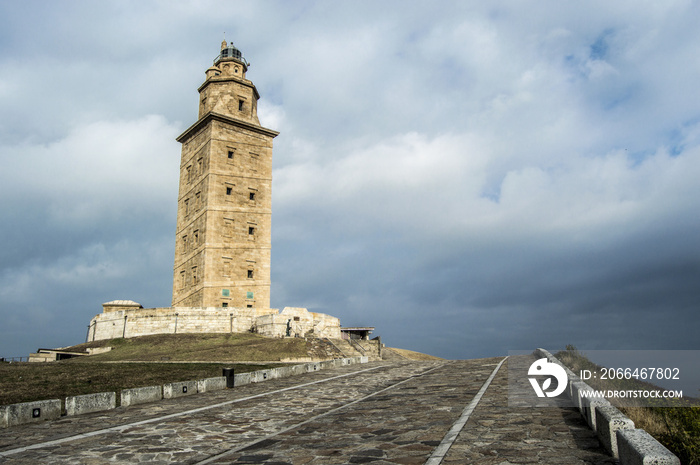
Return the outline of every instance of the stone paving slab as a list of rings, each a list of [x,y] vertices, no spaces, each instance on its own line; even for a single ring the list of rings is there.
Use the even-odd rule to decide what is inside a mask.
[[[424,463],[502,358],[464,361],[384,362],[348,366],[219,391],[98,413],[0,430],[0,463],[14,464],[31,463],[88,464],[119,463],[249,464],[253,463],[299,465],[363,463],[412,465]],[[602,449],[576,410],[559,409],[508,408],[507,403],[507,370],[503,365],[442,463],[615,463]],[[3,453],[37,445],[41,446],[2,457]]]
[[[505,365],[498,373],[465,427],[442,462],[444,464],[473,464],[477,465],[541,463],[550,464],[616,464],[616,460],[607,454],[598,440],[594,431],[589,428],[585,420],[576,408],[526,407],[508,407],[508,372]]]
[[[423,464],[431,452],[440,442],[445,433],[459,417],[463,407],[477,392],[496,365],[497,359],[447,363],[425,375],[411,379],[404,383],[329,415],[314,419],[302,426],[278,435],[264,443],[231,454],[211,463],[222,464],[262,463],[269,464],[343,464],[348,463],[407,464]]]

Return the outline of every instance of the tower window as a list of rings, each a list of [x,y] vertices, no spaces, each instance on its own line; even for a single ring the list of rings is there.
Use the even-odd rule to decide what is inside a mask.
[[[247,276],[250,280],[251,279],[254,277],[254,273],[252,269],[251,271],[250,268],[247,272]]]
[[[255,233],[255,227],[249,226],[248,230],[248,234],[250,235],[254,235]]]
[[[239,98],[238,105],[238,109],[239,111],[243,111],[244,109],[244,100],[240,99]]]
[[[228,307],[228,303],[227,302],[223,302],[222,305],[222,307]]]
[[[231,195],[232,193],[232,188],[230,187],[226,187],[226,195]]]
[[[249,195],[249,200],[254,201],[255,201],[255,194],[254,192],[250,192]]]
[[[228,152],[228,159],[233,159],[234,153],[234,151],[230,150]]]

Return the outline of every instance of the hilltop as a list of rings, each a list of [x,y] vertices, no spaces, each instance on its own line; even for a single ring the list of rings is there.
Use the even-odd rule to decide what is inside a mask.
[[[285,338],[269,338],[251,333],[226,333],[222,334],[162,334],[129,338],[119,338],[85,343],[62,349],[71,352],[84,352],[90,349],[110,347],[110,351],[86,357],[79,357],[80,361],[101,362],[133,361],[156,362],[268,362],[272,361],[283,362],[299,360],[322,360],[344,356],[328,342],[321,339]]]
[[[129,338],[121,338],[90,342],[61,349],[70,352],[82,352],[104,348],[112,348],[107,352],[80,358],[76,361],[105,362],[133,361],[152,362],[282,362],[309,361],[324,360],[351,356],[366,355],[354,349],[359,345],[350,345],[347,341],[313,338],[270,338],[251,333],[227,333],[223,334],[162,334]],[[392,358],[396,357],[409,360],[439,360],[438,357],[403,349],[385,348],[386,355]]]

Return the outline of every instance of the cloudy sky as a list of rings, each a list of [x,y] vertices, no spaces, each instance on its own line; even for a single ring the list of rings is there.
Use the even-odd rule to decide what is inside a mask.
[[[132,299],[147,307],[170,306],[180,145],[174,139],[196,120],[199,87],[226,34],[252,64],[248,74],[262,95],[259,112],[262,125],[280,131],[274,145],[272,307],[302,306],[339,317],[344,326],[372,325],[386,344],[455,359],[502,355],[511,350],[576,346],[582,349],[700,349],[700,28],[700,3],[693,1],[435,1],[27,1],[0,1],[0,216],[3,244],[0,250],[0,356],[25,356],[32,350],[83,343],[90,319],[111,299]]]

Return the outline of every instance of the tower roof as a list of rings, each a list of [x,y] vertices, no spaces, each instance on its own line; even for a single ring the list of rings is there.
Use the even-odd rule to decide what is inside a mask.
[[[250,65],[243,56],[242,52],[231,43],[227,45],[226,42],[222,42],[221,52],[214,61],[214,64],[217,65],[222,61],[236,61],[240,63],[246,67],[246,68]]]

